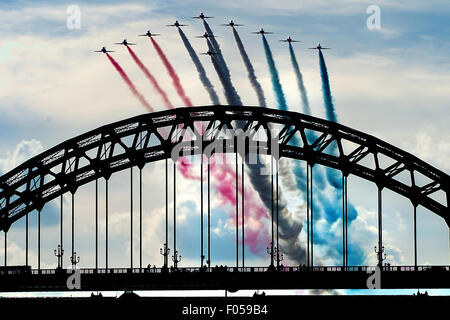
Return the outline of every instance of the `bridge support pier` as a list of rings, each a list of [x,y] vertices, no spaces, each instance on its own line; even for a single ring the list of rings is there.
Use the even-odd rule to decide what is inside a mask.
[[[60,252],[63,252],[63,207],[64,209],[63,204],[64,199],[62,194],[60,197],[60,246],[62,251]],[[64,264],[62,256],[61,259],[61,268],[63,268]]]
[[[95,182],[95,245],[96,249],[95,256],[95,269],[97,272],[98,268],[98,179],[96,179]]]
[[[169,203],[168,199],[169,195],[168,176],[168,159],[165,159],[165,186],[166,204],[165,225],[165,231],[164,258],[164,267],[167,268],[168,266],[168,256],[169,242],[168,244],[169,238],[168,222],[169,216]]]
[[[342,207],[343,211],[342,222],[342,234],[343,240],[342,238],[343,248],[343,266],[345,269],[348,265],[348,201],[347,188],[348,186],[347,181],[347,177],[343,172],[342,179]]]
[[[310,216],[310,211],[309,198],[310,200],[309,194],[310,184],[309,186],[310,181],[309,176],[309,166],[307,163],[306,168],[307,179],[306,188],[306,215],[307,235],[307,263],[306,263],[309,268],[310,264],[310,221],[309,214]]]
[[[204,237],[204,227],[203,222],[204,224],[203,205],[203,154],[200,155],[201,160],[200,167],[200,201],[200,230],[201,239],[200,246],[200,257],[201,265],[200,263],[201,268],[203,268],[204,258],[204,243],[203,245]]]
[[[241,172],[242,198],[241,208],[242,212],[242,224],[241,228],[242,234],[242,268],[246,267],[245,266],[245,205],[245,186],[244,182],[245,170],[245,156],[243,156],[242,159]]]
[[[378,186],[378,248],[375,248],[375,252],[377,253],[378,261],[378,265],[381,269],[382,268],[383,260],[385,260],[385,256],[386,257],[382,239],[382,188]]]
[[[417,272],[418,261],[417,250],[417,205],[413,204],[414,208],[414,216],[413,214],[414,222],[414,267]]]
[[[181,260],[181,256],[178,252],[176,248],[176,163],[174,162],[173,174],[174,176],[174,187],[173,185],[174,201],[173,220],[173,227],[174,247],[174,254],[172,257],[172,259],[174,263],[174,269],[178,269],[178,264]]]
[[[271,234],[270,253],[271,258],[270,262],[270,266],[274,268],[274,188],[273,169],[273,157],[272,155],[270,156],[271,162]]]
[[[26,232],[25,239],[26,245],[25,243],[26,249],[26,264],[24,265],[28,266],[29,264],[29,215],[27,212],[26,219],[26,228],[25,232]]]
[[[314,210],[313,191],[313,165],[311,165],[310,170],[311,170],[310,175],[311,183],[311,187],[310,191],[311,195],[310,203],[311,209],[311,267],[314,267]]]
[[[280,263],[282,260],[282,254],[280,254],[279,232],[279,159],[276,159],[275,171],[276,173],[276,246],[277,266],[277,270],[280,270]]]
[[[235,234],[236,242],[236,268],[240,267],[239,266],[239,228],[238,224],[239,216],[239,179],[238,154],[236,150],[235,157],[235,200],[236,204],[235,223],[235,230],[236,236]]]
[[[131,167],[130,170],[130,267],[132,270],[133,266],[133,167]]]
[[[41,268],[40,267],[41,249],[41,244],[40,246],[41,238],[41,212],[39,209],[38,214],[38,272],[40,273]]]
[[[208,258],[207,262],[209,270],[211,267],[211,252],[210,223],[210,159],[208,156],[208,161],[207,166],[208,164],[207,175],[207,212],[207,226],[207,233],[208,251]]]
[[[162,249],[161,247],[160,250],[160,254],[163,255],[163,270],[167,270],[168,266],[168,258],[170,251],[168,242],[169,240],[168,220],[169,218],[169,202],[168,200],[169,196],[168,175],[168,159],[165,159],[165,213],[165,242]],[[141,224],[141,229],[142,227],[142,222]],[[142,195],[141,198],[142,200]]]
[[[72,240],[71,249],[71,258],[73,258],[75,254],[75,220],[74,222],[75,216],[75,199],[74,192],[72,192],[72,203],[71,224],[71,233]]]
[[[7,267],[7,231],[4,231],[4,266]]]
[[[105,268],[107,273],[108,271],[108,213],[109,207],[108,209],[109,197],[108,191],[109,187],[109,182],[107,178],[105,181]]]
[[[142,239],[143,235],[142,231],[143,213],[143,201],[142,194],[143,196],[142,176],[142,168],[139,168],[139,267],[141,272],[142,266]]]
[[[313,235],[314,229],[314,217],[313,194],[313,165],[307,164],[306,168],[307,174],[307,188],[306,192],[307,198],[307,267],[314,267],[313,249],[314,233]]]

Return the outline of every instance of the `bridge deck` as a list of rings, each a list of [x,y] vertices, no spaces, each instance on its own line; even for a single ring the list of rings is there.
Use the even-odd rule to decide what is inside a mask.
[[[367,280],[373,273],[375,267],[349,267],[345,269],[341,267],[320,267],[308,268],[286,267],[278,271],[270,271],[265,267],[258,268],[213,268],[209,269],[191,268],[184,268],[163,270],[159,268],[131,269],[79,269],[81,291],[132,290],[222,290],[226,289],[230,291],[249,289],[367,289]],[[450,288],[450,267],[438,266],[431,267],[418,267],[416,271],[413,267],[384,267],[380,274],[380,284],[382,289]],[[72,273],[72,269],[62,269],[32,270],[28,272],[15,272],[11,269],[7,272],[0,270],[0,292],[57,291],[69,291],[67,280]]]

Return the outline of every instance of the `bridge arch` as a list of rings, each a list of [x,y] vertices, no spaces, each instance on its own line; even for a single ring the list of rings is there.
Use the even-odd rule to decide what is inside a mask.
[[[189,128],[195,137],[203,140],[202,149],[195,152],[202,152],[219,137],[217,133],[225,128],[232,129],[242,128],[245,132],[249,132],[251,139],[255,139],[255,133],[262,127],[270,131],[276,126],[280,131],[275,135],[279,149],[279,156],[289,158],[307,161],[310,165],[319,164],[342,171],[345,176],[352,174],[377,184],[379,189],[387,188],[410,200],[415,207],[422,206],[441,217],[450,225],[450,178],[447,174],[419,159],[413,155],[375,137],[336,123],[299,113],[256,107],[219,105],[190,108],[180,108],[141,115],[106,125],[68,140],[32,158],[0,177],[0,230],[7,231],[13,223],[33,210],[40,210],[48,202],[67,192],[74,192],[81,186],[102,177],[108,179],[113,173],[135,166],[141,168],[147,163],[170,158],[172,151],[180,142],[189,145],[193,139],[180,134],[178,128]],[[266,140],[258,141],[262,149],[267,149],[267,153],[272,153]],[[416,181],[418,175],[428,178],[428,183],[421,185]],[[384,167],[380,164],[381,157],[390,159],[391,165]],[[198,129],[197,122],[206,125],[208,136]],[[410,177],[408,182],[400,181],[397,176],[406,173]],[[292,144],[294,136],[300,137],[301,146]],[[439,201],[432,196],[438,193],[444,194],[444,199]],[[373,165],[366,165],[362,159],[373,158]],[[336,145],[335,152],[330,153],[327,148],[332,144]],[[343,147],[347,141],[353,146],[349,149]],[[315,132],[313,141],[307,132]],[[224,147],[223,152],[231,152]]]

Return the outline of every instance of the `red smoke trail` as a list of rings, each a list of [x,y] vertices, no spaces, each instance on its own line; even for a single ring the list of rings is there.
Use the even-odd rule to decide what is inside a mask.
[[[270,241],[267,232],[264,232],[265,226],[264,219],[268,217],[267,212],[260,200],[255,197],[255,191],[246,186],[244,189],[245,201],[245,242],[252,252],[260,255],[264,253],[264,248]],[[214,177],[213,184],[214,188],[220,193],[223,203],[230,202],[234,207],[236,203],[236,192],[235,188],[236,184],[236,174],[233,168],[228,165],[220,165],[213,163],[211,165],[211,173]],[[242,194],[241,175],[238,175],[238,192],[241,197]],[[236,221],[235,211],[233,210],[230,214],[232,224],[235,225]],[[242,208],[240,206],[238,223],[241,228],[242,226],[242,219],[241,212]]]
[[[167,71],[172,79],[173,83],[178,94],[182,100],[185,105],[189,107],[192,107],[193,105],[189,98],[187,97],[181,84],[180,80],[173,67],[168,60],[166,56],[160,47],[155,40],[151,37],[150,36],[150,40],[151,40],[153,45],[161,59]]]
[[[245,202],[245,243],[253,253],[260,255],[264,253],[264,248],[270,241],[268,233],[263,231],[265,228],[264,220],[269,217],[265,208],[260,199],[256,198],[254,190],[247,186],[244,188]],[[236,174],[234,169],[230,166],[226,164],[218,164],[213,161],[210,164],[210,171],[211,175],[214,179],[211,180],[213,189],[218,192],[222,205],[230,204],[233,208],[230,213],[230,221],[234,227],[236,222],[236,218],[234,208],[236,204]],[[180,158],[178,168],[180,172],[186,179],[195,180],[200,180],[200,174],[192,172],[192,166],[182,161],[183,158]],[[239,183],[238,188],[239,197],[242,197],[242,191],[241,176],[239,173],[238,178]],[[240,206],[238,224],[242,228],[242,219],[241,212],[242,208]],[[206,180],[206,172],[203,173],[204,180]],[[207,166],[204,166],[204,170],[207,171]]]
[[[149,80],[156,90],[161,96],[167,108],[172,109],[174,108],[173,104],[170,102],[166,93],[159,85],[157,81],[147,68],[137,56],[131,48],[127,46],[127,48],[130,54],[136,63],[140,68]]]
[[[185,162],[183,157],[180,158],[180,159],[178,168],[180,172],[184,177],[184,178],[192,180],[200,180],[200,176],[193,173],[192,170],[192,165],[189,163]]]
[[[154,110],[142,95],[142,94],[138,92],[138,91],[125,72],[119,64],[107,53],[106,54],[107,56],[110,61],[119,73],[132,92],[140,101],[150,112],[153,112]]]

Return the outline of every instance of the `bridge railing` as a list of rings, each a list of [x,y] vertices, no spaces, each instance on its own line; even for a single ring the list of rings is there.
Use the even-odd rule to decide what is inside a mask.
[[[200,267],[161,268],[155,267],[137,268],[86,268],[76,269],[82,274],[149,274],[174,273],[199,273],[204,272],[209,273],[228,272],[260,273],[267,272],[356,272],[367,273],[376,271],[377,266],[349,266],[345,267],[339,266],[316,266],[312,267],[304,266],[282,266],[277,271],[276,267],[238,267],[217,266],[209,268],[207,267],[200,268]],[[73,268],[65,269],[32,269],[27,266],[9,266],[7,267],[0,267],[0,276],[9,275],[14,275],[27,274],[38,275],[73,274]],[[387,265],[382,267],[382,272],[450,272],[450,266],[393,266]]]

